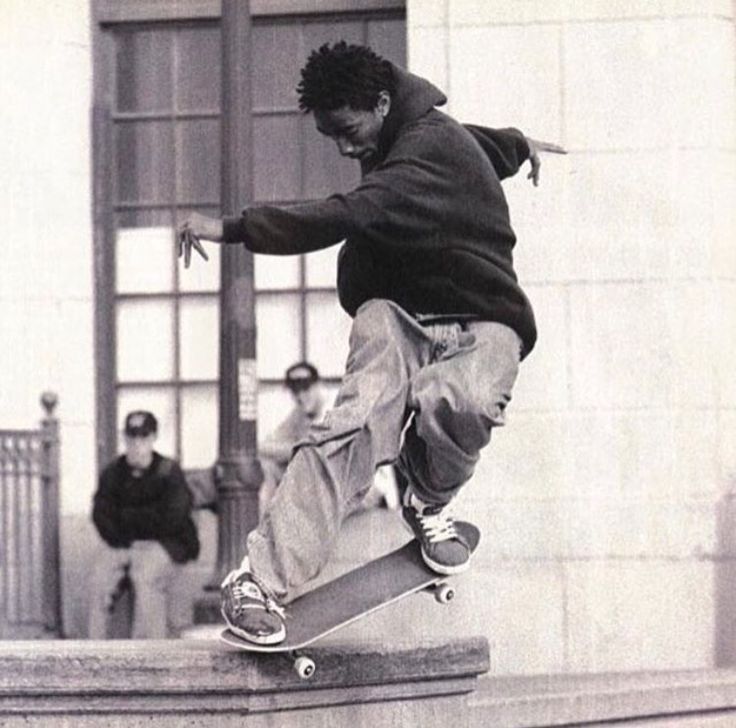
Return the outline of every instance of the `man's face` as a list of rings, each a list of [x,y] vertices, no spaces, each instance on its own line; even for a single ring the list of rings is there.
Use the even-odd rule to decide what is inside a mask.
[[[313,418],[320,414],[324,401],[322,389],[318,381],[305,388],[293,389],[292,394],[298,406],[308,417]]]
[[[335,141],[341,155],[363,161],[375,154],[378,148],[379,136],[386,116],[390,108],[390,95],[386,92],[381,92],[376,107],[372,110],[356,110],[347,106],[331,111],[315,110],[314,114],[317,130]]]
[[[137,436],[125,435],[126,460],[131,468],[140,469],[144,469],[148,468],[152,461],[153,457],[154,445],[156,438],[156,434],[152,433],[145,436]]]

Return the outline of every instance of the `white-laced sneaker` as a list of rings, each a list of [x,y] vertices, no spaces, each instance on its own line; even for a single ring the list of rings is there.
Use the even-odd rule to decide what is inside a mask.
[[[221,612],[230,630],[236,635],[246,640],[257,644],[268,645],[277,644],[286,638],[284,609],[275,599],[267,595],[249,571],[239,569],[230,572],[221,585]]]
[[[420,543],[422,556],[425,562],[433,571],[445,575],[461,573],[468,568],[474,544],[471,544],[465,532],[466,528],[477,534],[475,527],[456,520],[451,514],[446,506],[425,504],[407,489],[402,510],[402,518]]]

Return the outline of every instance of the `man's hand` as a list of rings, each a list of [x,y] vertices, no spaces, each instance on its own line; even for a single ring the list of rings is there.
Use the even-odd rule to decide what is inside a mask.
[[[177,228],[177,235],[178,257],[184,257],[185,268],[189,268],[193,248],[204,260],[208,260],[208,256],[201,242],[201,238],[215,242],[222,242],[223,232],[223,225],[222,220],[205,216],[199,213],[194,212]]]
[[[526,177],[533,181],[534,186],[538,186],[539,182],[539,173],[541,162],[539,156],[539,152],[546,152],[558,154],[567,154],[567,151],[562,147],[556,144],[536,140],[526,137],[526,140],[529,147],[529,161],[531,165],[531,170]]]

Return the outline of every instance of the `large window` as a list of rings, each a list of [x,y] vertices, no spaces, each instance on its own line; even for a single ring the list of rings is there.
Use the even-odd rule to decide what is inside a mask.
[[[103,106],[103,130],[97,132],[107,150],[96,150],[96,189],[97,214],[106,220],[98,230],[98,307],[108,313],[98,323],[99,397],[100,457],[110,458],[123,415],[133,407],[155,411],[161,423],[159,450],[180,458],[185,467],[209,466],[216,458],[217,436],[219,260],[217,246],[208,246],[210,263],[195,258],[187,271],[175,258],[174,229],[191,209],[218,216],[220,195],[220,114],[220,68],[221,44],[218,18],[126,20],[123,3],[115,6],[115,22],[103,25],[98,33],[96,107]],[[295,89],[300,68],[311,49],[338,39],[367,43],[402,66],[405,59],[405,29],[402,12],[374,11],[336,15],[259,16],[254,19],[251,68],[252,85],[254,197],[257,202],[299,202],[351,187],[358,179],[357,163],[340,158],[330,142],[317,135],[311,118],[298,111]],[[336,248],[305,257],[256,257],[255,267],[259,398],[259,435],[266,435],[291,405],[280,381],[286,368],[297,359],[310,358],[335,388],[344,365],[350,321],[337,304],[335,281]]]
[[[112,212],[114,216],[115,402],[119,421],[130,408],[150,409],[160,418],[160,449],[183,458],[187,466],[213,461],[214,452],[211,434],[216,426],[218,339],[218,302],[219,280],[218,251],[213,249],[211,263],[184,271],[175,258],[174,231],[177,222],[192,209],[218,216],[220,192],[220,31],[214,22],[195,26],[119,26],[114,32],[113,106],[111,113],[113,156]]]

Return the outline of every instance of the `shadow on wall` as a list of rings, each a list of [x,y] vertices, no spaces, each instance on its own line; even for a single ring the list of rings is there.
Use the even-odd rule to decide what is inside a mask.
[[[716,667],[732,667],[736,665],[736,492],[728,491],[716,502],[716,526],[717,548],[714,566],[714,663]]]

